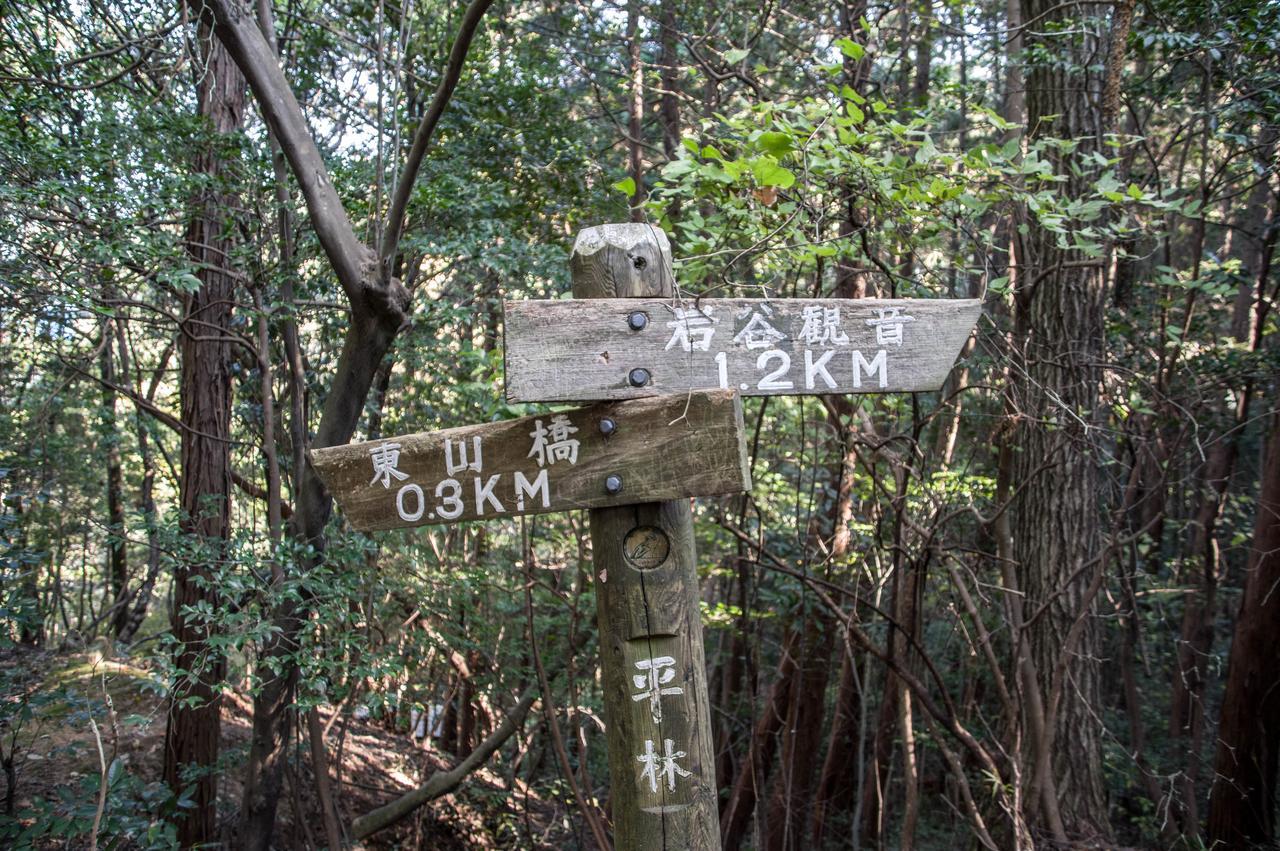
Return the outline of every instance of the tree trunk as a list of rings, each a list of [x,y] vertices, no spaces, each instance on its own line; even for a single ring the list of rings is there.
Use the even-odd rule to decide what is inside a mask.
[[[842,661],[828,747],[814,798],[811,822],[811,839],[813,848],[822,848],[824,839],[829,829],[828,820],[835,814],[852,810],[856,802],[859,737],[862,704],[865,696],[861,691],[858,671],[852,648],[846,644],[841,651]]]
[[[99,359],[102,381],[101,438],[105,444],[107,513],[107,558],[112,604],[116,607],[111,619],[111,634],[118,639],[128,623],[128,566],[122,467],[119,446],[121,434],[117,427],[116,391],[110,387],[117,381],[115,350],[116,320],[104,319],[101,326],[102,339]],[[110,299],[112,295],[109,283],[104,287],[103,298]]]
[[[215,688],[225,674],[225,659],[207,644],[212,627],[196,608],[220,604],[214,575],[229,532],[231,383],[228,334],[236,279],[227,265],[232,245],[226,217],[234,202],[220,186],[227,180],[226,166],[213,145],[198,153],[193,171],[209,178],[187,232],[188,251],[202,285],[190,298],[181,330],[181,466],[180,497],[183,531],[191,537],[194,559],[178,565],[174,575],[172,628],[176,643],[174,664],[182,674],[173,691],[166,735],[163,772],[165,781],[176,794],[188,786],[187,771],[199,772],[192,799],[195,806],[178,820],[178,840],[184,848],[216,840],[217,759],[220,728],[220,706]],[[199,112],[216,134],[232,134],[240,129],[245,105],[244,80],[223,46],[202,25],[200,42],[205,48],[206,69],[199,86]]]
[[[643,181],[643,166],[642,157],[644,102],[644,80],[642,58],[642,43],[639,29],[641,6],[639,0],[628,0],[626,33],[628,53],[628,76],[629,80],[628,101],[628,171],[634,183],[634,189],[630,199],[630,221],[635,222],[645,222],[645,215],[642,207],[646,197]]]
[[[798,851],[803,847],[811,814],[813,780],[822,737],[826,687],[829,676],[833,623],[810,611],[796,676],[791,678],[785,716],[780,733],[781,753],[778,775],[771,786],[764,846],[769,851]]]
[[[1229,659],[1215,767],[1216,780],[1211,791],[1208,824],[1208,845],[1232,848],[1271,847],[1276,837],[1276,800],[1277,756],[1280,751],[1280,655],[1274,651],[1280,643],[1280,536],[1280,410],[1271,416],[1271,430],[1241,604]]]
[[[784,642],[777,677],[753,729],[747,756],[743,761],[721,814],[721,835],[723,848],[730,849],[741,847],[758,800],[765,789],[777,747],[778,735],[787,714],[789,695],[798,670],[796,655],[800,641],[800,633],[791,629]]]
[[[142,478],[137,506],[142,515],[147,544],[147,565],[144,577],[130,596],[126,622],[116,638],[123,644],[131,642],[144,621],[150,604],[154,588],[163,567],[157,508],[154,495],[156,472],[155,456],[151,449],[148,428],[141,410],[135,406],[134,420],[139,459],[142,467]],[[153,401],[161,379],[166,372],[174,347],[172,342],[165,350],[152,377],[145,397],[149,402]],[[117,336],[118,349],[122,374],[128,379],[131,373],[129,350],[123,326],[119,326]],[[141,395],[140,373],[137,383]]]
[[[1101,646],[1092,581],[1103,568],[1099,465],[1092,446],[1103,357],[1104,266],[1080,252],[1059,248],[1056,235],[1029,214],[1024,242],[1026,270],[1020,271],[1016,301],[1015,358],[1021,358],[1024,378],[1016,389],[1015,405],[1020,421],[1016,435],[1015,480],[1021,485],[1012,505],[1014,550],[1023,574],[1030,649],[1043,693],[1048,695],[1044,735],[1064,830],[1071,840],[1106,840],[1110,835],[1102,762],[1100,675]],[[1095,105],[1097,84],[1084,69],[1091,41],[1070,18],[1071,9],[1050,0],[1022,0],[1021,19],[1038,23],[1024,34],[1029,56],[1046,55],[1052,58],[1027,62],[1027,105],[1029,136],[1072,139],[1079,143],[1074,157],[1056,157],[1055,172],[1069,176],[1058,190],[1070,199],[1089,192],[1090,170],[1084,159],[1100,149],[1100,118]],[[1079,620],[1078,638],[1068,639]]]

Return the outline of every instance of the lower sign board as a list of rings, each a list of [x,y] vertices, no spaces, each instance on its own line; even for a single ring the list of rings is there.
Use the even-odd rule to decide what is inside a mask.
[[[740,396],[731,390],[651,397],[485,424],[313,450],[310,460],[354,529],[371,531],[741,492],[750,487]]]
[[[507,396],[512,401],[563,401],[630,398],[708,388],[735,389],[748,396],[923,391],[940,389],[981,312],[981,300],[901,299],[623,299],[505,301],[505,357]]]

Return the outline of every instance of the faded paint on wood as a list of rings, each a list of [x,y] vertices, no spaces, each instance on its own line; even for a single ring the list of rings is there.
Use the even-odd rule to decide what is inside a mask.
[[[506,517],[649,501],[740,492],[750,487],[740,399],[733,392],[716,391],[600,404],[585,408],[435,432],[415,434],[311,451],[311,461],[354,529],[368,531]],[[608,477],[619,477],[621,489],[611,494]],[[606,436],[600,422],[612,420],[612,430]]]
[[[747,396],[930,391],[940,388],[980,314],[981,300],[895,299],[737,299],[611,298],[607,299],[504,301],[506,390],[509,401],[565,401],[633,398],[698,389],[736,389]],[[635,377],[648,378],[636,387]],[[647,376],[632,376],[640,368]]]

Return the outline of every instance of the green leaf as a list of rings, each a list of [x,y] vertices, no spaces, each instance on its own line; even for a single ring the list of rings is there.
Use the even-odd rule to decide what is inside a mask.
[[[752,161],[751,165],[752,173],[758,185],[763,186],[774,186],[785,189],[795,184],[795,175],[789,170],[778,165],[772,157],[765,156]]]
[[[840,50],[843,55],[856,61],[862,59],[865,54],[865,50],[864,46],[846,37],[836,40],[835,44]]]
[[[636,190],[636,185],[635,180],[631,177],[626,177],[614,183],[611,188],[612,188],[630,197],[634,195]]]
[[[662,167],[661,172],[664,179],[672,180],[684,175],[696,169],[698,165],[694,161],[686,158],[679,158],[670,161]]]
[[[727,63],[731,64],[737,64],[747,57],[749,50],[740,48],[735,48],[729,50],[724,53],[724,58]]]
[[[788,134],[775,131],[767,131],[761,133],[756,141],[762,150],[776,157],[781,157],[793,149],[793,140]]]

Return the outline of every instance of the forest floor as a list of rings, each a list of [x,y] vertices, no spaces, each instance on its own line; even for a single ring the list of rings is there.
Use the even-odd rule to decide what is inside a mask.
[[[99,649],[70,654],[13,648],[0,650],[0,738],[4,757],[14,754],[12,779],[6,786],[5,806],[20,820],[67,818],[90,824],[97,804],[94,792],[103,761],[119,760],[121,777],[113,772],[104,825],[122,825],[119,835],[139,837],[154,820],[155,803],[165,794],[159,784],[166,720],[163,684],[147,666],[108,657]],[[475,771],[455,793],[428,803],[399,824],[380,833],[355,848],[532,849],[586,847],[563,804],[543,798],[517,778],[505,777],[491,765]],[[455,758],[376,719],[359,719],[348,711],[332,725],[332,708],[320,707],[332,761],[341,763],[337,796],[344,824],[421,784],[432,772],[451,767]],[[284,851],[306,851],[324,846],[324,835],[304,740],[299,737],[282,796],[273,846]],[[221,741],[223,771],[219,782],[220,820],[229,830],[235,823],[242,788],[240,768],[244,763],[250,739],[250,696],[233,690],[224,696]],[[88,847],[62,841],[47,847]]]

